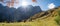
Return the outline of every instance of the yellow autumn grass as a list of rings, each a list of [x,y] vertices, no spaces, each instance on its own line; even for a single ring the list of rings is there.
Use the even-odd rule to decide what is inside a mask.
[[[0,26],[58,26],[56,22],[54,21],[55,17],[49,17],[45,19],[39,19],[41,18],[34,20],[32,21],[34,22],[27,22],[23,23],[25,22],[13,23],[0,23]]]

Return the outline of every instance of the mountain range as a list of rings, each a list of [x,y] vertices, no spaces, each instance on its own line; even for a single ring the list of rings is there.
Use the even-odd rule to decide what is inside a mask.
[[[11,8],[7,6],[2,6],[4,5],[0,4],[0,22],[5,22],[3,21],[12,22],[16,21],[20,22],[20,21],[29,19],[30,17],[40,12],[42,12],[41,8],[39,6],[35,6],[29,5],[26,7],[21,6],[16,9],[17,8],[11,7]]]

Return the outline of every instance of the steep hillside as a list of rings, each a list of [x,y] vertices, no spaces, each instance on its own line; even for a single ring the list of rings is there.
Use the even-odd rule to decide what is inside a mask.
[[[38,18],[43,19],[53,17],[57,16],[58,13],[56,12],[60,9],[58,8],[54,8],[56,9],[53,9],[46,11],[33,15],[35,16],[30,17],[30,19],[31,21],[36,19],[40,19]]]

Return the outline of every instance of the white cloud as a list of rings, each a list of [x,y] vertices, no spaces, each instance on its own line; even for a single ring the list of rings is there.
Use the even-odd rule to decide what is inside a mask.
[[[51,9],[55,8],[55,7],[54,3],[50,3],[52,4],[48,4],[48,8]]]

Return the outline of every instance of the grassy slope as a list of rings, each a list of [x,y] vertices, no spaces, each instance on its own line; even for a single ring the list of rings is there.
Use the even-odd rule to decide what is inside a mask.
[[[25,22],[17,23],[0,23],[0,26],[57,26],[56,21],[55,23],[54,18],[49,19],[51,18],[49,18],[45,18],[47,19],[43,19],[41,20],[37,19],[33,22],[29,22],[23,23]]]
[[[34,20],[34,22],[29,22],[23,23],[25,22],[17,23],[0,23],[0,26],[57,26],[56,22],[54,20],[54,16],[53,18],[51,17],[49,18],[43,19],[39,20],[39,19]]]
[[[0,26],[58,26],[57,23],[54,20],[55,19],[55,16],[53,16],[54,15],[56,14],[56,10],[52,14],[50,14],[50,16],[47,17],[47,18],[44,18],[45,16],[41,18],[39,18],[32,21],[31,22],[28,22],[28,21],[24,23],[24,22],[20,22],[20,23],[0,23]],[[38,14],[39,15],[39,14]],[[53,16],[53,17],[52,16]]]

